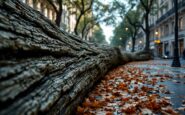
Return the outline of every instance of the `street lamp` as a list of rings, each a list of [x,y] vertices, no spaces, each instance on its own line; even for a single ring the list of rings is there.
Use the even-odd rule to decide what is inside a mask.
[[[181,66],[179,58],[178,42],[178,0],[173,0],[174,2],[175,16],[175,39],[174,54],[173,61],[171,66],[174,67],[180,67]]]
[[[128,28],[126,26],[125,30],[128,31]]]
[[[155,33],[155,34],[157,37],[159,33],[158,32],[157,30]]]

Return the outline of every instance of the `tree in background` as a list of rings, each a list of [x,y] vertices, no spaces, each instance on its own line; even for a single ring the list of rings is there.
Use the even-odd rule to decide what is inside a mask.
[[[55,22],[58,27],[60,27],[60,24],[62,20],[61,16],[62,17],[63,10],[63,6],[66,2],[67,4],[66,0],[47,0],[47,1],[53,8],[56,14]]]
[[[81,20],[80,20],[78,29],[78,33],[82,33],[81,34],[82,39],[87,40],[87,37],[90,31],[94,30],[95,25],[96,26],[99,26],[99,22],[100,23],[97,19],[99,18],[95,18],[95,15],[94,17],[93,12],[88,12],[90,13],[86,13]]]
[[[137,5],[136,4],[138,1],[139,3],[137,7],[138,10],[141,10],[141,14],[143,15],[142,17],[144,18],[145,26],[141,23],[140,22],[140,27],[142,28],[145,33],[146,39],[145,37],[146,43],[145,41],[145,46],[144,50],[147,51],[151,50],[150,49],[150,40],[149,42],[150,38],[150,34],[149,19],[150,12],[151,14],[153,9],[154,9],[154,1],[156,0],[132,0],[128,1],[133,5]],[[141,22],[143,21],[142,19]]]
[[[81,39],[86,39],[88,35],[89,32],[93,30],[94,26],[99,24],[100,23],[112,24],[116,19],[115,18],[113,15],[114,14],[112,9],[110,9],[110,4],[105,4],[100,0],[62,0],[47,0],[48,2],[53,8],[57,15],[56,14],[56,19],[55,21],[58,26],[60,26],[62,13],[63,13],[63,6],[66,6],[69,12],[69,15],[71,15],[75,14],[76,16],[76,22],[74,30],[73,30],[75,34],[80,36],[83,38]]]
[[[79,35],[78,31],[78,27],[80,23],[81,19],[85,14],[90,12],[91,10],[92,12],[92,7],[94,0],[75,0],[71,2],[74,8],[75,7],[76,8],[76,12],[77,18],[74,30],[74,33],[77,35]]]
[[[105,44],[106,43],[105,36],[103,33],[103,32],[102,28],[98,25],[94,27],[94,32],[93,33],[92,40],[90,41],[100,44]]]
[[[101,27],[99,25],[100,23],[113,24],[113,19],[114,21],[112,14],[113,14],[109,7],[111,5],[109,4],[105,4],[100,0],[94,0],[93,3],[91,10],[88,11],[82,16],[78,25],[78,30],[77,28],[78,33],[80,33],[82,38],[85,39],[86,39],[89,32],[93,30],[95,26]]]
[[[135,52],[135,45],[136,37],[138,33],[139,28],[138,23],[139,23],[140,15],[138,11],[136,10],[130,10],[130,12],[129,10],[125,16],[125,21],[124,21],[126,26],[127,26],[128,29],[126,30],[128,31],[130,36],[132,40],[132,52]]]
[[[124,20],[114,29],[113,34],[114,34],[111,40],[111,45],[116,46],[121,46],[125,48],[126,44],[126,41],[130,38],[130,34],[127,30],[126,28],[129,27],[125,24]]]
[[[69,11],[73,11],[69,13],[71,14],[75,14],[77,18],[76,20],[75,29],[74,27],[74,32],[77,36],[78,35],[82,33],[78,30],[80,22],[87,12],[88,13],[92,12],[92,7],[94,0],[71,0],[73,1],[69,0],[47,0],[48,2],[53,8],[56,13],[56,18],[55,22],[57,26],[60,26],[61,20],[62,20],[63,6],[66,6]]]
[[[112,40],[112,44],[115,45],[123,45],[124,47],[126,46],[126,42],[130,37],[132,40],[132,52],[136,51],[135,50],[135,43],[136,37],[139,29],[138,22],[139,24],[139,20],[140,14],[136,11],[138,10],[131,10],[127,12],[123,18],[122,16],[122,24],[121,22],[117,28],[116,26],[116,29],[114,31],[114,36]]]
[[[136,24],[133,24],[132,20],[134,19],[129,19],[126,13],[130,11],[131,10],[135,9],[139,12],[137,13],[141,16],[137,16],[138,18],[137,26],[141,27],[145,33],[146,37],[145,40],[146,38],[145,46],[144,50],[147,51],[149,51],[150,46],[150,42],[149,40],[150,34],[149,19],[149,15],[152,14],[154,9],[156,9],[154,4],[155,0],[129,0],[129,6],[125,6],[127,5],[123,3],[123,2],[119,0],[115,0],[114,2],[113,9],[117,10],[118,13],[119,11],[120,16],[122,19],[123,20],[125,19],[125,15],[127,19],[130,24],[134,27],[136,27]],[[143,26],[143,20],[145,24]],[[135,15],[134,12],[133,13],[132,11],[133,15]],[[135,28],[136,31],[138,29],[136,28]],[[128,7],[127,8],[127,9],[124,8]],[[134,30],[134,29],[130,29],[133,30]],[[131,32],[134,33],[136,32]],[[132,35],[134,35],[133,33]],[[144,18],[141,18],[142,17]]]

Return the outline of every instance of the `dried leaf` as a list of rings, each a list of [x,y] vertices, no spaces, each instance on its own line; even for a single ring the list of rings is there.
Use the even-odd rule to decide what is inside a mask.
[[[77,108],[77,114],[81,114],[84,113],[84,108],[83,108],[79,106]]]

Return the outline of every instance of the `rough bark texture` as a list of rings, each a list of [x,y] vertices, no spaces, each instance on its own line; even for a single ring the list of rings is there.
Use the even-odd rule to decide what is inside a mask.
[[[28,6],[17,0],[1,0],[0,3],[0,114],[3,115],[40,114],[72,114],[77,106],[97,81],[112,67],[119,64],[120,61],[125,62],[133,60],[133,54],[127,54],[122,58],[119,50],[115,48],[105,47],[99,47],[93,44],[90,44],[80,40],[76,37],[68,34],[60,30],[49,20],[37,11],[34,10]]]
[[[59,114],[71,114],[74,110],[75,106],[81,101],[84,96],[97,80],[103,76],[112,65],[117,65],[119,60],[119,50],[112,48],[100,48],[92,44],[87,43],[80,40],[76,37],[70,35],[60,30],[40,13],[25,5],[17,0],[7,0],[3,1],[1,0],[0,5],[0,77],[0,114]]]

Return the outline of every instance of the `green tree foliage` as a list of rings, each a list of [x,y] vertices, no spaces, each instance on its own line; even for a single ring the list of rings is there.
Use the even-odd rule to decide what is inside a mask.
[[[75,6],[77,19],[76,22],[76,24],[74,30],[74,31],[76,35],[79,35],[78,30],[79,25],[82,18],[82,17],[86,15],[86,13],[88,13],[92,12],[92,6],[94,2],[94,0],[73,0],[71,3],[74,8]]]
[[[105,44],[106,43],[105,36],[103,33],[103,32],[102,28],[98,25],[96,26],[95,27],[92,38],[92,42],[94,42],[100,44]]]
[[[76,18],[76,22],[74,30],[74,32],[76,35],[80,35],[84,40],[88,34],[90,30],[92,30],[94,26],[98,24],[103,22],[108,24],[112,24],[115,19],[116,18],[113,18],[112,14],[115,14],[110,12],[114,11],[110,9],[110,4],[104,4],[103,1],[99,0],[47,0],[47,1],[53,8],[57,15],[56,16],[56,21],[55,21],[58,26],[60,26],[62,13],[63,13],[63,6],[65,5],[67,8],[69,12],[69,15],[74,15],[75,13]]]
[[[71,16],[71,14],[75,14],[77,18],[74,30],[75,34],[77,35],[81,34],[81,30],[79,33],[78,27],[79,29],[79,25],[83,17],[87,14],[92,12],[92,7],[94,0],[47,0],[47,1],[53,8],[56,13],[56,19],[55,21],[58,26],[60,26],[61,20],[63,18],[61,18],[63,11],[63,6],[65,5],[67,8],[70,14]]]
[[[113,19],[109,10],[110,10],[109,7],[110,5],[109,4],[105,4],[100,0],[94,0],[92,7],[92,9],[85,13],[82,17],[79,23],[78,29],[78,33],[81,33],[82,38],[85,39],[88,34],[90,30],[95,29],[93,28],[97,25],[98,27],[100,23],[112,24],[112,21]]]
[[[94,24],[93,26],[93,21],[94,21],[92,17],[92,14],[90,13],[85,15],[84,15],[80,21],[79,23],[78,30],[77,29],[78,33],[82,33],[81,34],[82,39],[86,39],[86,37],[89,32],[92,27],[93,29]]]
[[[112,44],[118,45],[122,45],[126,46],[126,44],[125,44],[128,38],[132,38],[132,50],[134,53],[135,49],[134,49],[135,47],[135,41],[137,33],[139,29],[138,24],[140,20],[139,21],[140,17],[140,13],[136,10],[131,10],[132,8],[133,7],[131,4],[130,9],[130,10],[126,9],[126,5],[123,2],[116,0],[113,3],[113,9],[117,10],[118,14],[118,15],[122,20],[122,21],[119,25],[114,31],[114,36],[112,40]]]
[[[102,0],[95,0],[93,7],[93,10],[94,20],[96,20],[96,22],[100,22],[98,23],[102,22],[106,23],[105,22],[109,23],[108,22],[111,18],[110,19],[111,15],[110,17],[111,13],[109,13],[110,7],[110,5],[108,4],[104,4]]]
[[[114,3],[113,9],[115,9],[118,13],[119,11],[120,17],[123,19],[121,20],[125,20],[125,16],[127,18],[128,22],[129,23],[136,29],[128,29],[131,30],[137,30],[139,29],[135,27],[139,27],[138,26],[142,28],[145,33],[146,37],[145,47],[145,51],[149,51],[150,46],[149,39],[150,35],[149,20],[149,15],[156,12],[154,12],[155,10],[153,9],[156,9],[155,0],[130,0],[128,1],[129,5],[130,6],[126,6],[121,0],[115,0]],[[137,13],[134,13],[133,10],[136,9],[137,11]],[[128,15],[128,13],[131,17],[129,19]],[[135,23],[135,19],[137,19],[137,23]],[[143,19],[145,24],[143,26]],[[132,33],[137,33],[133,31]],[[130,15],[133,14],[133,17]],[[134,18],[134,16],[136,17],[138,18]],[[131,35],[136,35],[134,34],[133,34]],[[134,36],[131,37],[134,38]],[[136,14],[138,13],[139,15]],[[134,52],[134,47],[133,50]]]
[[[128,26],[123,20],[114,30],[113,32],[114,34],[111,41],[111,45],[115,46],[119,46],[124,47],[126,46],[126,42],[131,35],[130,34],[126,28],[128,28]]]
[[[145,33],[146,39],[145,37],[146,43],[145,41],[145,46],[144,50],[147,51],[151,50],[150,49],[150,39],[149,41],[150,37],[150,33],[149,20],[149,15],[152,14],[155,7],[154,2],[156,1],[154,0],[129,0],[130,3],[134,5],[136,5],[137,2],[139,2],[137,9],[141,11],[141,15],[143,16],[140,16],[144,18],[141,20],[142,23],[142,20],[144,19],[145,26],[144,26],[141,24],[140,25],[140,26],[143,30]]]
[[[140,20],[138,19],[140,19],[140,15],[138,11],[139,10],[129,10],[125,16],[125,23],[128,29],[128,31],[132,40],[132,52],[136,51],[135,50],[135,44],[136,38],[139,28],[138,24]]]

